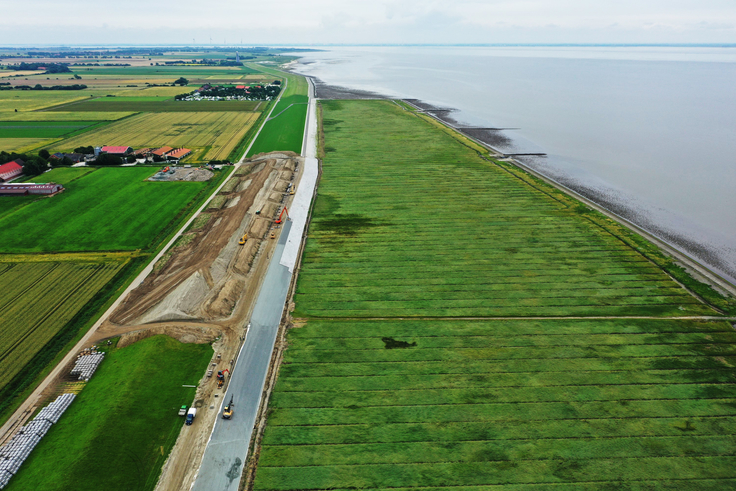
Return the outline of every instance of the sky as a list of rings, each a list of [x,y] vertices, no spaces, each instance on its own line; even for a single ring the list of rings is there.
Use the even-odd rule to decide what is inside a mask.
[[[199,0],[0,0],[0,45],[178,44],[255,45],[282,44],[304,45],[317,44],[432,44],[535,43],[736,43],[736,0],[357,0],[217,0],[206,2]]]

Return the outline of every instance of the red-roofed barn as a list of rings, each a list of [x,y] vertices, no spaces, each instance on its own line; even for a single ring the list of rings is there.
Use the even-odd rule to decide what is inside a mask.
[[[113,155],[121,156],[125,156],[133,152],[132,147],[126,146],[104,146],[101,148],[101,152]]]
[[[5,182],[18,176],[23,173],[22,169],[23,161],[19,159],[0,165],[0,182]]]

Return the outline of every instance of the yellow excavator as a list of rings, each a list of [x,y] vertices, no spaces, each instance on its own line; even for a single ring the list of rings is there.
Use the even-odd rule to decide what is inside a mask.
[[[223,408],[222,417],[224,419],[231,419],[234,412],[234,406],[233,397],[235,396],[231,396],[231,399],[229,403]]]
[[[246,234],[243,235],[239,241],[239,245],[244,245],[246,243],[248,236],[247,232]]]
[[[275,231],[272,231],[270,235],[270,239],[275,239],[276,236]]]

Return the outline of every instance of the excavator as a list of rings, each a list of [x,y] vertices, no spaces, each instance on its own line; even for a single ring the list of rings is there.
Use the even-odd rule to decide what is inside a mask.
[[[278,218],[278,219],[273,223],[278,224],[282,223],[282,218],[285,212],[288,220],[290,218],[286,207],[284,207]]]
[[[225,377],[224,372],[228,372],[228,376],[230,373],[228,369],[225,369],[221,371],[218,371],[217,375],[218,389],[223,387],[225,381]]]
[[[246,243],[248,236],[247,232],[246,234],[243,235],[239,241],[239,245],[244,245]]]
[[[231,399],[229,403],[223,408],[222,417],[224,419],[231,419],[234,412],[234,406],[233,397],[235,397],[231,395]]]

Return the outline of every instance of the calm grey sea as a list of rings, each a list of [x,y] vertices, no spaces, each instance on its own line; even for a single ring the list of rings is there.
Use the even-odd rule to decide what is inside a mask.
[[[548,153],[548,157],[525,160],[535,169],[571,187],[638,224],[705,263],[736,283],[736,48],[620,47],[341,47],[304,55],[295,71],[317,77],[327,84],[371,91],[394,97],[415,98],[435,105],[456,109],[451,117],[460,122],[478,126],[519,128],[503,132],[503,150]]]

